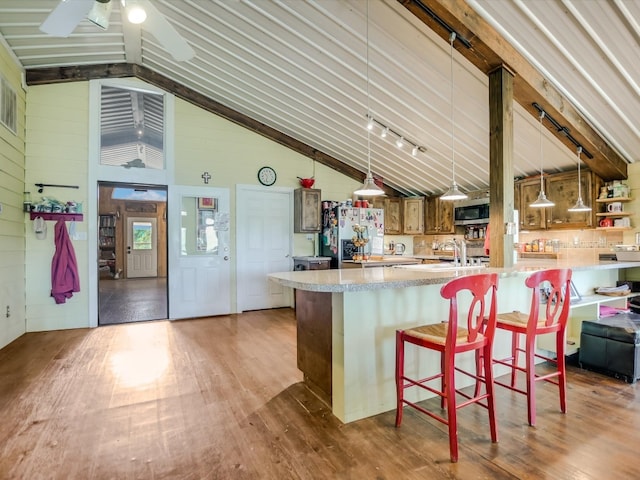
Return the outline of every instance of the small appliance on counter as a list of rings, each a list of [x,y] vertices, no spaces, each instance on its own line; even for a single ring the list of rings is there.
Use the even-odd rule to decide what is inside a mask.
[[[640,245],[615,245],[614,249],[617,261],[640,261]]]

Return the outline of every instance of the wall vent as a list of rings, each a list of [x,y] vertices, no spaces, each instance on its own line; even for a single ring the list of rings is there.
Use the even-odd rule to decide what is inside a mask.
[[[0,76],[0,122],[15,134],[17,134],[17,95],[15,91],[4,77]]]

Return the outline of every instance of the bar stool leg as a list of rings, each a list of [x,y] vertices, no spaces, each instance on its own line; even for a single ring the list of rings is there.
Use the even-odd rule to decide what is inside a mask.
[[[536,416],[536,405],[535,382],[535,345],[536,339],[535,335],[525,336],[526,373],[526,387],[528,411],[528,421],[530,426],[535,426]]]
[[[403,402],[404,382],[403,378],[404,374],[404,350],[403,331],[396,331],[396,367],[395,376],[396,382],[397,402],[395,426],[399,427],[402,421],[403,411]]]

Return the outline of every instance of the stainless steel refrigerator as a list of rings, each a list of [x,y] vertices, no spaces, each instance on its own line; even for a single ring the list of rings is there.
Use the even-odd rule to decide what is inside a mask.
[[[322,212],[323,226],[320,235],[320,255],[331,258],[331,268],[341,268],[344,261],[353,259],[354,255],[361,253],[367,256],[376,255],[383,255],[384,249],[384,209],[372,208],[353,208],[349,206],[339,205],[335,206],[332,202],[323,202],[324,207]],[[366,239],[366,243],[361,247],[357,247],[357,238],[359,237]],[[354,230],[355,224],[364,228],[360,235]]]

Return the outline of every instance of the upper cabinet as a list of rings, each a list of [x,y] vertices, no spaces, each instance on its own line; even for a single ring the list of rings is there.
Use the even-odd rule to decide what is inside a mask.
[[[383,205],[379,208],[384,208],[384,216],[385,234],[403,234],[402,211],[402,199],[399,197],[388,197],[384,199]]]
[[[451,234],[455,233],[455,228],[453,214],[454,203],[450,201],[441,201],[439,197],[434,196],[425,198],[425,234]]]
[[[316,233],[321,231],[321,189],[299,188],[294,191],[294,233]]]
[[[424,197],[410,197],[402,199],[403,221],[403,234],[423,234],[424,230]]]
[[[585,205],[591,206],[593,210],[589,212],[570,212],[569,208],[575,205],[578,198],[578,181],[577,172],[567,172],[545,176],[543,186],[548,199],[555,203],[554,207],[538,208],[529,206],[538,198],[541,186],[539,177],[531,178],[516,182],[515,203],[519,207],[520,229],[525,230],[594,228],[595,224],[595,196],[594,192],[599,190],[602,181],[590,171],[583,171],[581,173],[581,194]]]
[[[555,205],[548,210],[546,219],[548,228],[564,228],[569,229],[594,227],[594,203],[595,197],[593,191],[592,172],[588,171],[581,171],[581,194],[585,205],[592,207],[592,211],[586,212],[570,212],[569,209],[575,205],[578,198],[578,183],[577,172],[568,172],[549,176],[547,179],[546,188],[548,198],[551,198]]]

